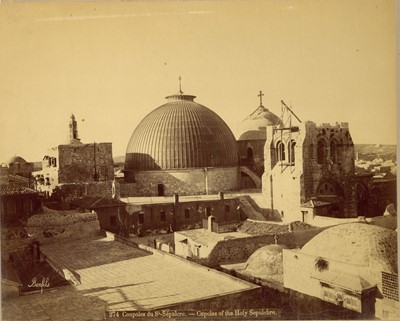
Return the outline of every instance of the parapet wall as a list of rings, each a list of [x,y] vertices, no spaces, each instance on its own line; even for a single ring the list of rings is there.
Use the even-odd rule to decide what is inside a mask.
[[[33,241],[37,241],[41,244],[84,238],[101,234],[100,226],[96,213],[61,212],[57,213],[40,214],[34,215],[29,218],[26,226],[5,228],[2,228],[1,234],[2,246],[2,256],[5,257],[11,252],[23,250],[26,246],[30,245]]]
[[[96,213],[58,213],[56,214],[50,214],[34,215],[28,219],[28,233],[33,239],[37,240],[41,243],[49,243],[58,239],[76,239],[99,235],[100,231],[100,225]]]

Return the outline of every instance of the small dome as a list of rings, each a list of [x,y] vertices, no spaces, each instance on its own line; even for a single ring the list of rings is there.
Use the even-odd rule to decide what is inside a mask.
[[[385,228],[364,223],[349,223],[335,226],[321,232],[304,245],[301,251],[314,256],[319,256],[341,262],[368,267],[376,271],[382,271],[390,273],[397,273],[397,236],[396,232]]]
[[[9,161],[8,164],[17,163],[27,163],[26,160],[25,161],[22,157],[18,156],[16,156],[12,157]]]
[[[266,127],[268,126],[281,125],[281,119],[263,106],[259,106],[254,112],[241,122],[238,128],[238,134],[239,140],[266,140]]]
[[[268,245],[258,249],[251,255],[247,261],[248,265],[246,269],[249,271],[260,272],[256,275],[264,274],[262,275],[269,276],[283,274],[283,260],[282,249],[288,247],[281,245]]]
[[[149,113],[139,124],[133,133],[127,147],[125,162],[125,170],[144,170],[177,169],[211,167],[227,167],[238,166],[238,151],[235,138],[228,126],[216,113],[204,106],[194,102],[195,96],[181,94],[166,97],[168,102]]]

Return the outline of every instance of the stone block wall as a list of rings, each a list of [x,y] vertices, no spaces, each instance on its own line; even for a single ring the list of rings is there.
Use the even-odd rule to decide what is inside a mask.
[[[192,260],[201,264],[212,267],[217,267],[222,264],[236,263],[245,261],[258,249],[264,246],[272,244],[286,245],[291,248],[295,246],[295,239],[293,233],[281,233],[277,234],[273,234],[256,236],[251,236],[243,238],[237,238],[222,240],[215,245],[207,259],[203,259],[199,260],[195,257],[189,258]]]
[[[237,167],[230,167],[228,168],[187,169],[178,170],[144,171],[132,173],[132,172],[126,174],[130,178],[125,181],[130,183],[121,183],[120,187],[121,197],[136,196],[155,196],[159,195],[159,184],[163,185],[165,196],[170,196],[174,194],[185,195],[213,194],[222,191],[236,190],[239,186],[239,172]]]
[[[63,184],[59,185],[61,192],[60,192],[65,201],[68,201],[72,199],[77,198],[84,196],[103,197],[101,196],[112,197],[112,189],[113,181],[99,181],[97,182],[75,183],[67,184]]]
[[[264,150],[265,140],[244,140],[242,141],[238,141],[240,164],[241,165],[249,167],[249,169],[256,173],[260,178],[263,173],[264,169]],[[253,152],[253,159],[249,160],[247,157],[247,148],[252,148]]]
[[[186,202],[170,203],[142,204],[142,210],[130,215],[122,207],[123,215],[129,215],[129,226],[133,226],[133,233],[138,234],[139,226],[143,234],[147,231],[167,231],[171,226],[174,231],[193,229],[202,227],[202,220],[207,218],[207,211],[216,218],[216,222],[222,225],[227,224],[240,223],[240,214],[237,209],[240,201],[236,198],[232,199],[214,200],[203,200]]]
[[[267,128],[270,132],[265,145],[265,155],[271,156],[265,159],[265,172],[263,176],[263,193],[271,208],[281,214],[289,215],[291,220],[302,220],[300,206],[312,198],[325,196],[320,187],[329,184],[336,190],[330,195],[341,199],[337,213],[333,214],[339,217],[357,217],[354,156],[354,147],[347,123],[326,124],[318,125],[312,122],[306,122],[299,125],[294,132],[275,130]],[[285,149],[285,157],[283,161],[278,161],[277,146],[279,141],[283,142]],[[294,160],[290,158],[290,141],[295,142],[294,153]],[[320,140],[323,144],[324,148],[318,148]]]
[[[64,239],[75,239],[93,236],[100,235],[100,226],[96,213],[73,213],[69,212],[65,213],[61,212],[62,213],[48,214],[40,214],[31,216],[28,220],[27,227],[27,231],[31,238],[37,240],[42,244],[57,241]]]
[[[303,198],[305,202],[314,196],[319,196],[319,188],[322,184],[329,183],[336,187],[338,196],[342,197],[343,201],[340,207],[340,217],[357,217],[356,198],[354,152],[354,146],[347,123],[325,124],[317,124],[310,122],[305,127],[306,133],[306,137],[304,141],[305,150],[303,154],[304,159],[303,166],[304,175]],[[318,163],[318,141],[324,141],[326,146],[325,152],[325,156],[322,162]],[[330,144],[335,141],[336,151],[331,150]]]
[[[113,169],[112,148],[112,143],[99,143],[97,144],[67,145],[58,145],[58,167],[59,183],[68,183],[94,181],[95,168],[96,168],[97,178],[99,181],[113,179],[114,175]]]
[[[34,215],[29,218],[26,226],[8,228],[2,227],[1,233],[2,257],[8,260],[8,254],[14,252],[21,252],[34,241],[38,241],[42,244],[63,241],[69,239],[75,239],[98,235],[101,234],[99,222],[95,213],[62,212],[54,211],[54,213],[40,214]]]

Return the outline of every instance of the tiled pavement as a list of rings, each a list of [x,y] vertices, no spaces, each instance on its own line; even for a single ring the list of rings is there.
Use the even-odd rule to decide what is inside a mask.
[[[104,318],[104,310],[145,310],[173,304],[226,294],[251,288],[255,286],[218,272],[185,261],[168,255],[158,254],[150,255],[146,252],[125,245],[108,238],[86,240],[60,244],[54,244],[43,246],[42,251],[56,267],[70,270],[81,283],[74,286],[69,286],[52,291],[25,296],[3,302],[3,320],[98,320]]]

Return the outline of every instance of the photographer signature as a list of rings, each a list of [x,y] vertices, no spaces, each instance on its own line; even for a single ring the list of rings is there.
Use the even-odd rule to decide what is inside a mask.
[[[38,284],[36,276],[32,278],[32,283],[28,285],[28,287],[41,288],[41,293],[43,292],[43,288],[49,288],[50,286],[49,277],[45,278],[46,277],[43,277],[41,283],[39,283]]]

